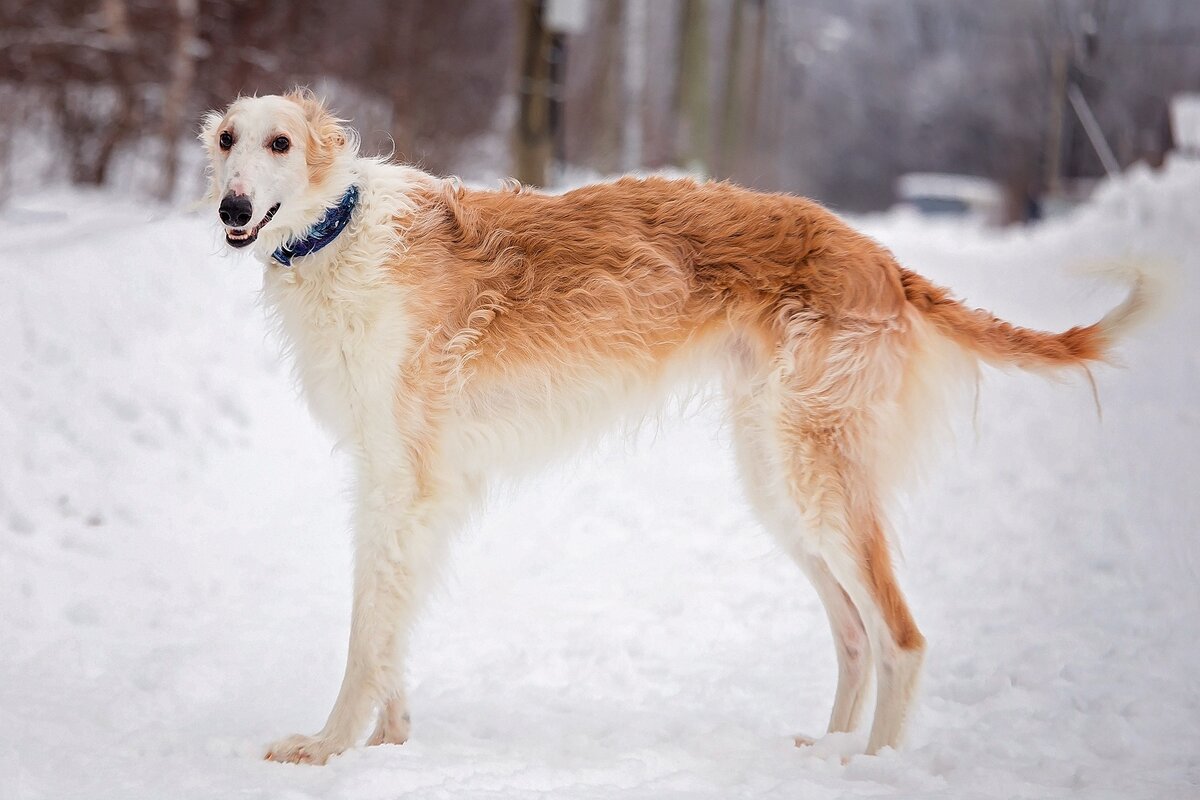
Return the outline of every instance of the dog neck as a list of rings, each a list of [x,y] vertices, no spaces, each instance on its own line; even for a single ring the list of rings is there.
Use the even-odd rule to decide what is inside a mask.
[[[276,248],[272,254],[274,261],[285,267],[291,267],[293,259],[315,253],[332,243],[347,226],[358,204],[360,192],[357,185],[351,184],[336,205],[326,210],[323,216],[300,236],[286,241]]]

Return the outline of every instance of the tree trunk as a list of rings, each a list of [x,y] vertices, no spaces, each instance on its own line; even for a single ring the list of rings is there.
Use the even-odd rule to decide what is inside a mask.
[[[89,107],[92,98],[71,94],[67,86],[58,87],[55,101],[71,157],[72,178],[74,182],[91,185],[102,185],[107,180],[108,170],[118,145],[138,130],[140,119],[131,66],[133,43],[125,0],[103,0],[101,9],[105,32],[111,44],[104,52],[112,78],[111,83],[116,93],[117,107],[108,119],[98,120],[94,109]]]
[[[1060,45],[1053,53],[1050,107],[1050,121],[1046,143],[1045,158],[1045,182],[1047,193],[1053,196],[1061,192],[1061,181],[1065,117],[1066,94],[1069,68],[1069,49]]]
[[[677,69],[673,117],[677,126],[674,139],[675,163],[681,168],[706,173],[711,159],[710,148],[710,121],[708,63],[708,12],[706,0],[682,0],[680,9]]]
[[[521,42],[519,50],[520,64],[519,105],[514,142],[514,157],[516,178],[522,183],[537,186],[546,186],[553,149],[553,136],[549,95],[551,35],[543,23],[543,0],[522,0],[520,8]]]
[[[420,5],[410,3],[392,5],[384,16],[386,28],[386,41],[391,45],[384,50],[383,68],[389,76],[388,93],[391,104],[390,134],[392,138],[394,156],[407,163],[418,163],[422,161],[418,148],[418,131],[425,127],[419,117],[424,111],[421,103],[416,102],[413,89],[414,65],[422,53],[417,52],[418,43],[413,31],[420,31]]]
[[[647,15],[646,0],[625,0],[625,56],[624,69],[625,109],[623,129],[623,167],[626,171],[639,169],[643,164],[643,146],[644,142],[643,115],[646,81],[646,33]]]
[[[735,170],[741,131],[745,121],[741,96],[742,87],[743,45],[743,0],[732,0],[731,9],[722,97],[720,137],[717,158],[716,171],[720,178],[729,178]]]
[[[162,136],[164,151],[161,182],[158,192],[159,200],[168,201],[173,194],[176,186],[179,162],[178,147],[195,72],[194,43],[197,25],[197,0],[176,0],[177,20],[175,47],[172,60],[170,81],[164,98],[162,120]]]
[[[756,183],[761,181],[763,174],[763,160],[768,149],[764,134],[762,102],[765,66],[767,55],[767,33],[768,11],[767,0],[756,0],[753,4],[755,12],[752,52],[753,61],[749,79],[749,86],[748,90],[749,102],[744,105],[744,125],[750,128],[749,136],[743,137],[743,141],[748,140],[750,155],[748,168],[753,171]]]
[[[599,65],[596,71],[598,84],[592,139],[593,162],[604,172],[614,172],[621,168],[621,114],[623,106],[623,62],[622,43],[624,8],[623,3],[610,1],[604,4],[599,47],[600,52]]]

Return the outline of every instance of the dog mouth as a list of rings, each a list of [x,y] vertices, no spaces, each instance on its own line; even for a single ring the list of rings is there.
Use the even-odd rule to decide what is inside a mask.
[[[280,208],[281,204],[277,203],[271,207],[260,222],[256,226],[249,230],[241,228],[226,228],[226,240],[229,245],[236,248],[241,248],[247,246],[256,240],[261,229],[267,225]]]

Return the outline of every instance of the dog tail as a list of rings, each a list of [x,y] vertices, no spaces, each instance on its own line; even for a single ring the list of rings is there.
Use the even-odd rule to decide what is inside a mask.
[[[948,291],[932,283],[917,273],[901,268],[901,280],[907,299],[940,333],[983,360],[997,366],[1014,366],[1030,370],[1039,370],[1086,366],[1089,362],[1105,360],[1111,347],[1118,337],[1144,318],[1151,305],[1149,288],[1145,274],[1137,270],[1126,273],[1131,285],[1126,299],[1093,325],[1075,327],[1060,333],[1050,333],[1017,326],[1002,320],[982,309],[971,309],[952,297]]]

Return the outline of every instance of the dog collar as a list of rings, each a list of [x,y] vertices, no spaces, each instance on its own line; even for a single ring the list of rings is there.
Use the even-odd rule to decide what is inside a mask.
[[[311,227],[298,239],[289,240],[277,248],[272,255],[273,259],[283,266],[290,267],[294,258],[301,257],[317,252],[332,242],[347,226],[359,199],[359,190],[357,186],[351,185],[336,206],[329,208],[321,219]]]

